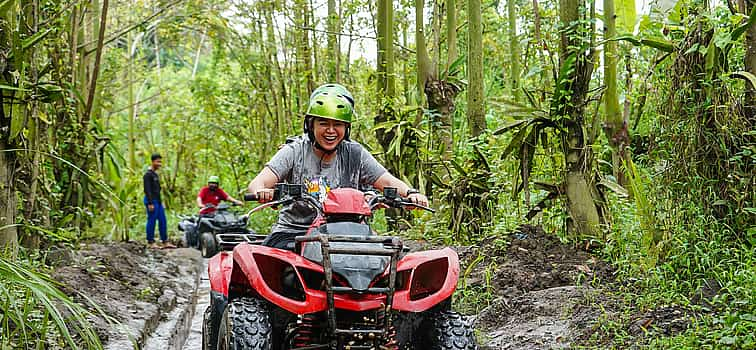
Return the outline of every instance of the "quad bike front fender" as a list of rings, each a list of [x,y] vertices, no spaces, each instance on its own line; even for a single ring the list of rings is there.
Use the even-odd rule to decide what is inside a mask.
[[[219,293],[227,297],[230,278],[233,266],[233,256],[228,252],[222,252],[215,255],[208,260],[208,277],[210,282],[211,290],[212,291]]]
[[[323,273],[322,267],[290,251],[264,246],[241,243],[233,250],[233,261],[230,279],[230,285],[241,289],[247,287],[255,294],[281,308],[296,314],[306,314],[319,312],[327,309],[326,295],[322,291],[306,288],[300,273],[301,268]],[[304,300],[298,300],[285,296],[284,287],[281,282],[285,270],[292,268],[303,290]]]
[[[450,248],[446,249],[425,251],[408,254],[397,263],[397,274],[406,278],[403,288],[395,292],[392,308],[399,311],[410,312],[422,312],[428,310],[450,298],[454,292],[459,278],[460,268],[458,254]]]

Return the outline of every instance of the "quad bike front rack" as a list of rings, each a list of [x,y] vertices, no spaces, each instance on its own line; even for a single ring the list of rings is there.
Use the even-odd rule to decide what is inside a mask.
[[[319,234],[308,236],[300,236],[295,238],[297,243],[315,242],[320,243],[322,254],[322,263],[324,271],[326,296],[328,309],[327,310],[328,327],[333,335],[354,337],[374,335],[378,338],[389,335],[392,319],[392,306],[396,285],[398,260],[403,250],[403,242],[399,237],[387,236],[343,236]],[[332,254],[375,256],[389,256],[389,278],[387,287],[372,287],[365,290],[357,290],[349,286],[333,286],[333,266],[331,260]],[[386,300],[384,314],[384,329],[343,329],[337,328],[335,303],[334,304],[334,293],[365,293],[386,294]],[[371,247],[359,248],[333,248],[330,243],[356,243],[371,244]],[[366,346],[352,345],[348,348],[353,350],[368,349],[375,349],[375,346]],[[376,248],[375,243],[382,243],[382,248]],[[313,349],[324,348],[320,346],[313,347]]]

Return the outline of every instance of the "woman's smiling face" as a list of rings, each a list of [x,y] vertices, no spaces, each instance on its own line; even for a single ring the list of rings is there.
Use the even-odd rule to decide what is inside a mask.
[[[316,142],[325,150],[330,151],[334,150],[343,139],[344,139],[347,127],[347,123],[340,121],[321,118],[315,118],[313,122],[313,130]]]

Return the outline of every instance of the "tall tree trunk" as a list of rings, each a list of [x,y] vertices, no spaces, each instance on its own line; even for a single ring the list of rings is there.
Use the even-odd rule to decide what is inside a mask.
[[[447,69],[456,61],[458,56],[457,43],[457,37],[456,28],[457,24],[456,7],[456,0],[447,0],[446,3],[447,12],[446,16],[447,44]]]
[[[315,30],[309,31],[311,35],[311,40],[308,40],[307,46],[312,58],[310,66],[310,74],[308,77],[308,87],[309,91],[313,91],[315,88],[315,82],[318,78],[319,67],[318,48],[319,47]],[[315,25],[311,19],[312,11],[315,7],[314,4],[314,0],[309,0],[304,8],[306,25],[309,27]]]
[[[508,22],[509,26],[510,52],[510,83],[511,93],[515,101],[520,100],[520,85],[519,78],[521,73],[520,52],[520,47],[517,35],[517,16],[515,0],[507,0]]]
[[[627,124],[620,109],[619,102],[617,76],[618,62],[617,41],[608,41],[616,36],[616,17],[614,5],[614,0],[603,0],[604,22],[604,84],[606,88],[604,96],[605,121],[603,125],[604,131],[612,149],[612,164],[613,174],[620,185],[625,186],[626,181],[623,169],[623,164],[628,154],[629,138]]]
[[[541,15],[538,0],[533,0],[534,30],[535,50],[540,68],[541,68],[540,77],[541,95],[541,102],[546,101],[546,91],[545,87],[549,85],[548,62],[544,53],[545,43],[542,39],[541,26]]]
[[[418,104],[423,105],[424,103],[424,93],[427,80],[433,76],[431,66],[432,66],[428,52],[425,38],[424,23],[424,0],[415,0],[415,26],[416,24],[415,33],[416,56],[417,68],[417,88]]]
[[[275,33],[272,13],[273,11],[273,6],[271,2],[267,2],[263,9],[264,15],[266,36],[265,55],[268,61],[265,70],[269,72],[266,75],[269,83],[268,85],[274,94],[271,98],[274,104],[274,113],[273,117],[276,122],[273,138],[277,140],[282,128],[282,120],[284,112],[283,102],[281,98],[285,92],[281,90],[278,81],[281,77],[277,68],[278,64]],[[307,31],[303,30],[303,35],[302,46],[307,40]],[[310,60],[306,60],[303,64],[303,68],[307,73],[308,66],[304,63]]]
[[[129,168],[133,171],[137,172],[136,153],[135,117],[136,109],[135,104],[132,69],[134,48],[133,35],[130,31],[127,36],[127,53],[126,82],[128,86],[128,150]]]
[[[337,34],[339,30],[338,25],[338,20],[339,20],[336,7],[336,0],[327,0],[328,14],[327,23],[328,35],[327,41],[328,49],[328,65],[327,63],[328,71],[328,81],[337,81],[338,61],[339,50],[338,43],[338,38]]]
[[[591,165],[593,156],[587,143],[584,116],[584,107],[593,65],[592,52],[588,47],[586,36],[593,32],[588,26],[584,0],[559,0],[560,28],[560,72],[570,72],[565,76],[559,78],[557,85],[556,117],[563,117],[566,131],[562,133],[562,146],[565,156],[565,182],[569,213],[572,220],[571,232],[592,237],[600,237],[600,215],[597,206],[601,201],[597,196],[598,192],[591,176]]]
[[[92,114],[92,110],[94,107],[95,93],[97,90],[97,78],[100,74],[100,60],[102,57],[102,51],[104,47],[105,32],[105,28],[108,21],[108,0],[102,0],[102,8],[100,11],[100,22],[97,27],[97,47],[95,51],[95,55],[94,64],[92,70],[92,79],[89,85],[89,95],[87,98],[86,110],[84,114],[84,125],[88,122]]]
[[[378,0],[377,5],[377,23],[376,23],[378,35],[377,42],[378,46],[377,59],[377,90],[380,100],[380,110],[376,118],[377,123],[385,122],[390,119],[393,107],[386,101],[392,101],[395,91],[393,72],[393,62],[394,58],[393,41],[393,7],[392,0]],[[376,132],[377,138],[386,151],[394,135],[390,132],[381,129]],[[393,166],[389,164],[389,169]]]
[[[386,7],[385,10],[386,15],[385,18],[385,31],[384,35],[385,51],[386,87],[386,96],[393,98],[395,95],[396,84],[395,83],[395,73],[394,69],[395,59],[394,32],[394,13],[393,0],[386,0],[384,3]]]
[[[455,86],[438,78],[437,73],[438,69],[434,65],[429,55],[425,39],[424,26],[424,0],[415,0],[416,26],[416,58],[418,67],[417,72],[417,82],[418,96],[424,95],[428,105],[428,109],[434,111],[440,125],[438,132],[433,132],[438,138],[438,148],[443,160],[449,160],[453,154],[452,117],[455,108],[454,100],[459,91]],[[450,54],[447,61],[449,66],[456,58],[456,42],[449,41]],[[450,20],[447,16],[447,27],[456,29],[456,19]],[[448,10],[448,14],[455,16],[454,11]]]
[[[12,257],[16,257],[18,246],[18,236],[17,229],[15,225],[17,208],[14,172],[15,167],[14,152],[7,152],[4,150],[9,149],[4,136],[0,143],[0,255],[7,254]],[[2,119],[7,119],[4,114]]]
[[[439,71],[438,67],[440,62],[441,30],[441,20],[443,17],[443,11],[442,6],[438,3],[443,0],[432,0],[432,4],[433,4],[431,21],[432,29],[432,37],[433,37],[431,53],[432,55],[432,67],[434,71],[434,75],[438,76]]]
[[[28,176],[25,182],[29,183],[28,190],[25,194],[25,206],[23,211],[23,215],[26,219],[31,220],[35,218],[35,211],[37,196],[37,191],[40,173],[40,140],[43,136],[41,133],[42,126],[39,119],[39,99],[33,99],[28,103],[27,112],[28,110],[27,125],[28,134],[27,135],[29,151],[27,151],[27,157],[24,162],[28,166],[30,171],[25,172]],[[36,56],[38,51],[35,45],[28,49],[28,53],[29,75],[31,84],[35,86],[39,84],[39,75]],[[39,14],[39,4],[38,0],[33,0],[30,6],[27,7],[27,11],[26,18],[32,33],[37,33],[39,30],[38,26]],[[26,231],[22,238],[22,245],[27,248],[34,249],[39,249],[40,237],[34,232],[30,231]]]
[[[746,53],[745,54],[745,65],[746,71],[756,75],[756,24],[750,26],[746,33],[745,44]],[[746,82],[747,89],[746,96],[746,100],[747,116],[754,122],[756,122],[756,87]],[[752,13],[756,7],[756,0],[746,0],[746,16]]]
[[[412,101],[412,91],[410,87],[411,83],[411,72],[409,63],[410,59],[404,59],[402,63],[402,90],[404,93],[405,100],[405,104],[412,105],[414,101]],[[405,21],[402,26],[402,45],[405,47],[409,47],[409,43],[408,38],[409,37],[408,30],[409,25],[408,21]]]
[[[481,0],[468,0],[468,46],[467,69],[469,84],[467,94],[468,119],[472,136],[476,137],[483,133],[486,128],[484,97],[483,64],[482,31],[482,25]]]
[[[350,70],[351,57],[352,49],[354,41],[354,37],[350,34],[347,46],[347,51],[345,55],[344,73],[348,82],[354,81],[351,77]],[[350,13],[349,18],[349,33],[354,33],[354,20],[353,15],[354,14]]]

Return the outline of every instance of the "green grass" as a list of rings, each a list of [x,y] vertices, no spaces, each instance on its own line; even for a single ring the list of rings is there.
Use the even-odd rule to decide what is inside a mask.
[[[88,320],[91,313],[60,290],[57,284],[50,277],[33,265],[37,263],[26,261],[12,261],[0,256],[0,345],[3,349],[24,346],[28,349],[32,344],[37,348],[54,348],[65,346],[74,349],[103,349],[100,340]],[[93,303],[89,306],[97,308]]]

